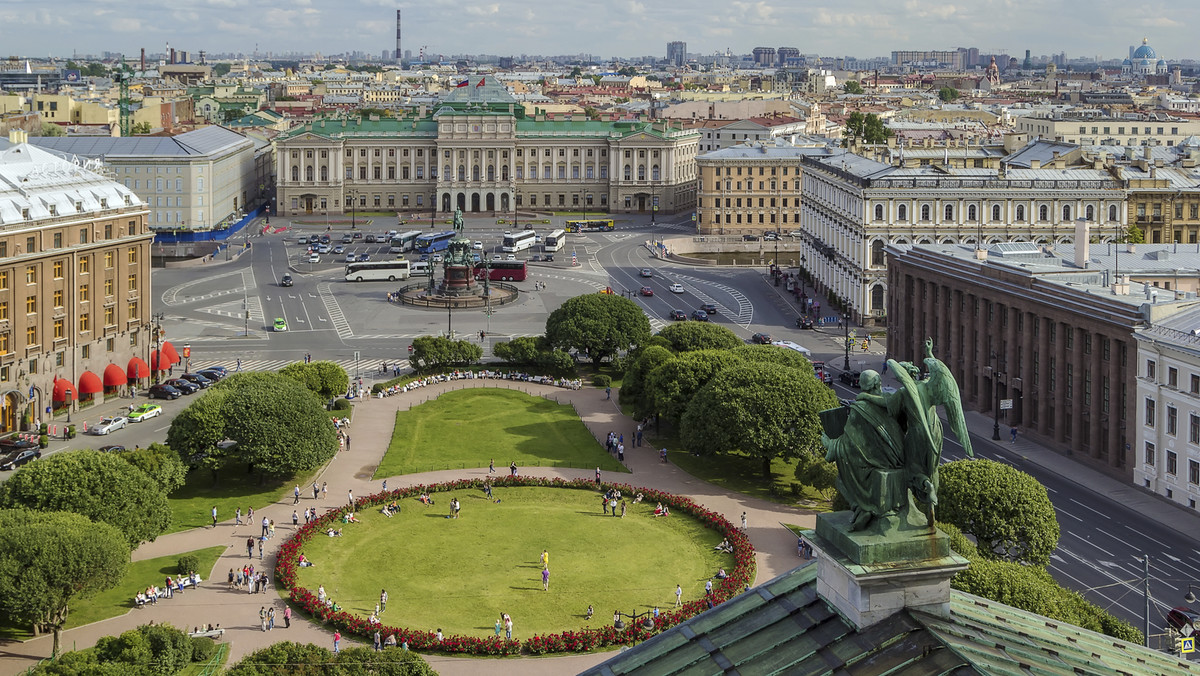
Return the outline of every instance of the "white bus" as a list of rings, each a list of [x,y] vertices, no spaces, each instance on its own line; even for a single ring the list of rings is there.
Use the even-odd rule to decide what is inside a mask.
[[[543,249],[547,252],[553,252],[562,250],[565,245],[565,231],[561,229],[554,231],[543,240]]]
[[[527,230],[519,232],[503,235],[502,251],[506,253],[513,253],[530,248],[535,244],[536,236],[534,230]]]
[[[345,279],[349,281],[386,281],[407,280],[410,275],[410,265],[408,260],[402,258],[393,260],[370,261],[347,264]]]
[[[420,231],[409,231],[391,236],[389,252],[393,254],[405,253],[413,250],[416,239],[423,233]]]
[[[789,349],[796,351],[811,361],[812,354],[810,350],[792,341],[781,340],[779,341],[772,341],[772,345]]]

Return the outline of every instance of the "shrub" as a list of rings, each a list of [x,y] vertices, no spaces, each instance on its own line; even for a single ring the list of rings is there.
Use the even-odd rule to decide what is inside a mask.
[[[178,574],[184,575],[197,570],[199,563],[198,557],[191,555],[184,555],[179,558],[177,562]]]
[[[596,387],[607,387],[611,385],[612,380],[610,376],[605,374],[598,374],[593,377],[593,382]]]
[[[47,448],[49,444],[49,436],[43,432],[39,437],[39,448],[43,449]]]
[[[72,424],[66,427],[66,435],[67,439],[72,439],[76,437],[77,430],[76,429],[76,425]]]
[[[210,659],[217,651],[217,645],[213,639],[208,637],[191,637],[190,641],[192,645],[192,662],[204,662]]]
[[[344,398],[339,399],[335,400],[331,410],[349,410],[353,407],[350,401]]]
[[[48,423],[42,422],[39,427],[39,434],[45,435],[49,432],[49,427]]]

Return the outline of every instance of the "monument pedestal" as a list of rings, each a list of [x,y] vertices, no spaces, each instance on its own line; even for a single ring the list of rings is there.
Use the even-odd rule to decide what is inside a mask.
[[[458,297],[479,295],[481,290],[474,278],[474,268],[470,266],[447,265],[444,269],[445,273],[444,280],[440,290],[442,295]]]
[[[907,607],[945,617],[949,615],[950,578],[968,566],[968,561],[949,550],[949,537],[936,529],[902,530],[879,534],[849,530],[852,516],[849,511],[817,515],[817,530],[804,532],[815,553],[818,567],[817,593],[860,629],[870,626]]]

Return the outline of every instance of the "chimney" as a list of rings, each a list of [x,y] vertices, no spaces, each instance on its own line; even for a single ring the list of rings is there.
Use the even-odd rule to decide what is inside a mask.
[[[28,143],[28,133],[25,131],[18,128],[12,128],[9,132],[8,139],[10,143],[16,145]]]
[[[1085,218],[1077,218],[1075,224],[1074,246],[1075,256],[1075,264],[1077,268],[1086,269],[1090,256],[1090,224]]]
[[[145,48],[143,47],[140,51],[140,71],[145,73]]]

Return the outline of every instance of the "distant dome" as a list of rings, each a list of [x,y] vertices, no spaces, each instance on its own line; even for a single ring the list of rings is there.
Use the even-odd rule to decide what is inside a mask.
[[[1144,37],[1142,46],[1136,49],[1133,55],[1133,58],[1140,59],[1156,59],[1157,55],[1154,49],[1148,45],[1148,39]]]
[[[1131,60],[1127,58],[1128,59],[1123,60],[1122,65],[1125,66],[1132,66],[1132,62]]]
[[[1166,60],[1160,59],[1157,63],[1156,65],[1165,67],[1167,64]]]

